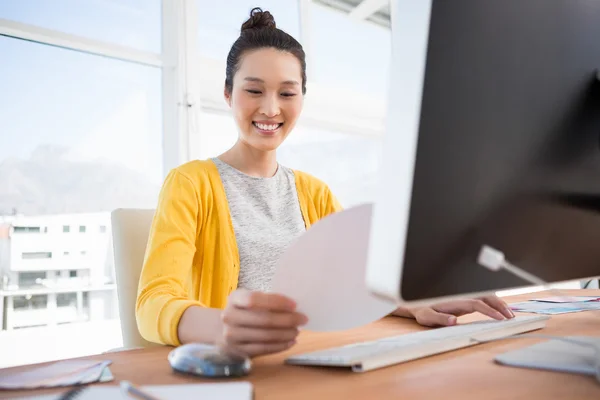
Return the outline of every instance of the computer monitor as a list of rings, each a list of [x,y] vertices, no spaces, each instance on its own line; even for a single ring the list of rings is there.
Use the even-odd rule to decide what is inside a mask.
[[[392,62],[387,121],[380,180],[372,216],[366,282],[371,293],[395,300],[425,303],[445,299],[486,294],[505,289],[531,285],[506,271],[491,272],[476,261],[481,248],[486,245],[504,253],[509,262],[547,282],[560,282],[600,276],[600,85],[597,81],[600,67],[600,2],[596,0],[392,0]]]

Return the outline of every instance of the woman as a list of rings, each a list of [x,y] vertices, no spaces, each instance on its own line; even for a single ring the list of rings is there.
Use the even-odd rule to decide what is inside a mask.
[[[268,292],[276,260],[291,241],[323,217],[340,210],[341,206],[325,184],[310,175],[278,165],[275,152],[293,129],[301,112],[306,88],[305,55],[301,45],[289,35],[278,29],[271,14],[257,8],[252,10],[227,58],[224,98],[230,107],[239,130],[239,139],[231,149],[214,159],[187,163],[171,171],[163,184],[152,226],[145,261],[140,279],[136,311],[138,326],[143,337],[153,342],[175,345],[192,342],[216,343],[230,350],[253,356],[286,350],[293,345],[300,326],[306,323],[306,317],[295,311],[295,305],[288,297]],[[478,300],[457,301],[416,309],[397,309],[396,315],[414,318],[423,325],[452,325],[458,315],[478,311],[498,319],[512,316],[505,303],[495,297]]]

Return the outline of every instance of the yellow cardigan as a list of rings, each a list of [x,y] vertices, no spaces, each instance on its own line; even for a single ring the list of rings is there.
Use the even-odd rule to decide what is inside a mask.
[[[225,191],[216,165],[210,160],[189,162],[171,171],[163,184],[151,228],[143,267],[140,278],[136,306],[136,318],[139,331],[145,339],[152,342],[173,345],[180,345],[177,331],[180,318],[188,307],[197,306],[221,309],[225,307],[229,294],[237,288],[240,264],[238,250]],[[305,173],[294,171],[299,203],[307,229],[318,220],[341,209],[340,204],[323,182]]]

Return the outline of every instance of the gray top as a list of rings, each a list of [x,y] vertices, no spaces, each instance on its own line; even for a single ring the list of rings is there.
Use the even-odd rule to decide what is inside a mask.
[[[212,161],[216,164],[225,189],[240,257],[240,270],[238,287],[256,291],[269,291],[277,261],[292,241],[306,230],[298,199],[293,170],[280,165],[272,178],[262,178],[249,176],[218,159],[213,157]]]

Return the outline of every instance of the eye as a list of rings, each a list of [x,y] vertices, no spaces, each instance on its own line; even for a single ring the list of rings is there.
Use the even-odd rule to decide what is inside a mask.
[[[296,96],[296,93],[282,93],[281,95],[285,97],[291,97]]]
[[[247,92],[251,94],[258,95],[256,94],[261,94],[261,92],[257,90],[247,89],[246,88],[246,92]]]

